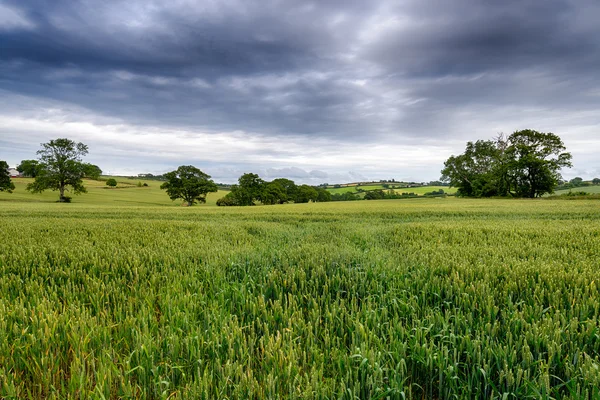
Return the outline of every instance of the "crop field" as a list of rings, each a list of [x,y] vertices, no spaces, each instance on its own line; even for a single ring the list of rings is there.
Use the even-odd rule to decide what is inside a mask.
[[[426,193],[443,189],[447,193],[451,194],[456,192],[456,188],[453,188],[445,186],[421,186],[423,187],[400,188],[392,189],[399,193],[414,193],[419,195],[423,195]],[[350,192],[355,193],[357,189],[361,189],[365,191],[374,190],[380,189],[385,191],[390,190],[385,188],[381,185],[366,185],[362,186],[357,186],[336,188],[326,189],[333,194],[338,193],[343,193]]]
[[[133,201],[125,204],[105,203],[91,191],[70,204],[13,200],[3,193],[0,207],[0,398],[270,399],[477,399],[600,399],[600,201],[426,199],[280,205],[239,208],[155,206]],[[164,192],[164,204],[171,204]]]

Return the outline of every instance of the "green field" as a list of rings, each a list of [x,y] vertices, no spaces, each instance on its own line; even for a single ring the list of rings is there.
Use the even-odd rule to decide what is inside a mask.
[[[574,192],[583,192],[595,194],[600,194],[600,185],[594,185],[596,186],[579,187],[571,189],[562,190],[558,190],[552,195],[560,195],[569,193],[569,191]]]
[[[103,180],[84,180],[84,186],[88,189],[88,194],[74,195],[72,201],[75,203],[90,204],[115,205],[150,205],[181,206],[182,200],[171,201],[165,191],[160,189],[161,182],[154,180],[132,179],[121,177],[116,177],[118,184],[116,188],[109,188]],[[13,178],[12,180],[16,187],[15,191],[11,194],[4,192],[0,192],[0,202],[5,201],[40,202],[53,202],[58,200],[58,192],[49,190],[46,191],[41,194],[32,194],[26,191],[26,185],[34,180],[30,178]],[[219,192],[207,194],[207,205],[216,205],[216,200],[228,193],[224,191]],[[146,183],[150,186],[144,187],[137,187],[138,182]]]
[[[456,192],[456,188],[454,188],[443,186],[423,186],[421,187],[401,188],[393,189],[398,193],[414,193],[419,195],[423,195],[426,193],[443,189],[447,193],[452,194]],[[361,186],[358,186],[335,188],[326,189],[333,194],[338,193],[342,193],[351,192],[355,193],[357,189],[361,189],[365,191],[374,190],[380,189],[385,191],[390,190],[385,188],[381,185],[365,185]]]
[[[18,201],[25,193],[1,194],[0,218],[0,398],[6,398],[291,399],[449,399],[600,398],[600,201],[442,199],[296,204],[239,208],[154,206],[145,203],[172,204],[163,192],[161,201],[153,185],[148,191],[120,192],[98,188],[68,204]],[[117,204],[116,195],[128,200]]]

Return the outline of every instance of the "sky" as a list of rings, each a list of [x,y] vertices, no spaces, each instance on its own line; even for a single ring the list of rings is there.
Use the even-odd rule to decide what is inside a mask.
[[[557,133],[573,155],[574,168],[562,172],[564,177],[600,178],[600,3],[596,0],[332,0],[310,1],[284,0],[0,0],[0,158],[14,166],[24,159],[33,159],[41,143],[63,136],[89,145],[86,161],[99,165],[106,174],[164,173],[183,165],[195,165],[219,182],[234,182],[244,172],[254,172],[266,179],[282,177],[313,184],[390,179],[422,182],[439,179],[444,160],[463,151],[467,142],[525,129]]]

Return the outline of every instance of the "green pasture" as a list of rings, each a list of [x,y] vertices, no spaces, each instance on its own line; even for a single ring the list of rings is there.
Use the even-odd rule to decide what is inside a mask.
[[[84,180],[84,185],[89,192],[85,194],[72,196],[72,202],[76,203],[100,205],[148,205],[181,206],[182,200],[171,201],[165,191],[160,189],[161,182],[153,180],[131,179],[120,177],[115,177],[118,183],[117,187],[113,188],[106,186],[105,180]],[[12,194],[0,191],[0,202],[6,201],[33,202],[54,202],[58,200],[58,192],[49,190],[39,194],[33,194],[25,190],[27,185],[34,180],[30,178],[12,178],[16,188]],[[216,205],[216,201],[228,192],[223,191],[211,193],[207,196],[207,205]],[[147,183],[147,187],[137,187],[138,182]]]
[[[0,200],[0,398],[193,399],[600,399],[600,201],[484,200],[449,198],[298,204],[238,208],[154,206],[148,203],[172,204],[155,186],[110,191],[90,186],[90,194],[77,197],[74,204],[55,203],[51,197],[25,202],[20,189]]]
[[[456,193],[456,188],[454,188],[443,186],[421,186],[423,187],[399,188],[393,189],[398,193],[414,193],[419,195],[423,195],[426,193],[443,189],[446,193],[451,194]],[[365,191],[374,190],[380,189],[385,191],[390,190],[385,188],[381,185],[366,185],[362,186],[357,186],[336,188],[332,188],[326,189],[333,194],[338,193],[344,193],[349,192],[356,193],[356,189],[361,189]]]
[[[569,191],[574,192],[583,192],[595,194],[600,194],[600,185],[595,185],[593,186],[587,186],[574,188],[569,190],[570,189],[562,190],[558,190],[553,194],[551,195],[560,195],[569,193]]]

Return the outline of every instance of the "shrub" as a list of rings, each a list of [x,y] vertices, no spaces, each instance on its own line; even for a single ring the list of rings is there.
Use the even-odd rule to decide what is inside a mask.
[[[106,185],[111,187],[115,187],[117,186],[117,182],[116,179],[112,178],[110,178],[106,181]]]

